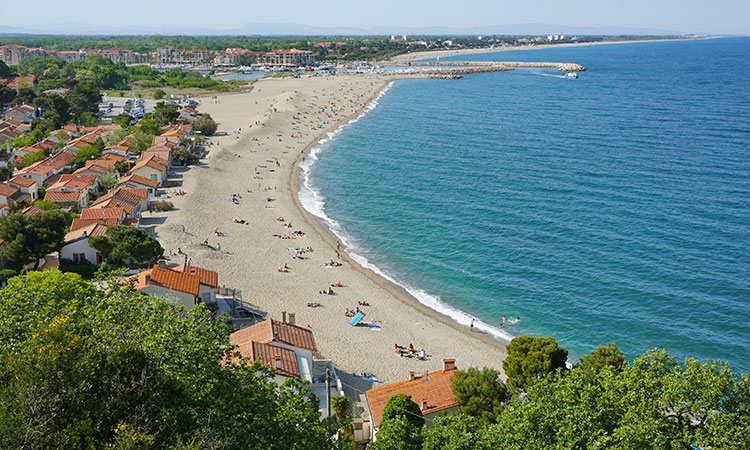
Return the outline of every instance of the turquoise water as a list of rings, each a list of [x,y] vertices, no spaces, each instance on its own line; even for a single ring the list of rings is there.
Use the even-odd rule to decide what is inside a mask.
[[[572,61],[590,68],[575,81],[547,69],[469,75],[463,80],[412,80],[395,82],[377,101],[377,107],[321,144],[303,167],[302,203],[342,238],[354,258],[406,287],[421,301],[465,324],[474,316],[484,330],[502,339],[525,334],[554,336],[575,358],[606,342],[615,341],[629,358],[659,346],[677,358],[726,359],[737,369],[750,372],[750,82],[750,38],[627,44],[472,55],[475,60]],[[500,330],[501,316],[522,318]]]

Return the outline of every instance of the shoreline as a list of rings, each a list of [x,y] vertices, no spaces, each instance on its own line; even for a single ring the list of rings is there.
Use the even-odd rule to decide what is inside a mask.
[[[156,213],[148,221],[170,257],[169,263],[182,263],[173,250],[180,248],[189,255],[193,265],[219,272],[219,285],[242,290],[244,299],[266,311],[269,318],[280,319],[282,309],[296,314],[296,324],[313,329],[320,355],[333,361],[340,373],[370,372],[386,383],[404,380],[410,371],[420,372],[438,370],[444,358],[456,358],[459,368],[491,367],[502,372],[501,362],[505,356],[505,345],[475,325],[474,331],[421,303],[404,289],[360,264],[344,251],[340,256],[341,267],[330,269],[323,266],[336,252],[336,238],[303,206],[299,197],[300,163],[328,135],[362,114],[387,85],[397,80],[425,78],[420,76],[367,74],[293,79],[255,79],[249,92],[220,94],[214,99],[203,97],[199,109],[210,114],[219,123],[219,133],[213,137],[208,156],[199,165],[176,171],[186,195],[171,197],[176,209],[166,213]],[[365,302],[366,321],[377,324],[381,328],[351,327],[344,315],[344,306],[355,307],[360,300]],[[394,342],[427,349],[428,361],[397,357],[393,350]],[[306,234],[301,240],[274,239],[291,223]],[[335,282],[344,284],[333,297],[319,295],[317,290]],[[293,247],[313,247],[314,253],[305,254],[303,261],[293,258]],[[238,204],[222,203],[236,191],[243,196]],[[221,251],[200,245],[207,236],[212,245],[221,242]],[[234,215],[248,220],[248,227],[231,222]],[[290,273],[278,273],[276,269],[286,263],[290,265]],[[213,235],[216,228],[225,234],[220,238]],[[322,307],[309,307],[310,302],[320,303]],[[273,219],[283,217],[285,224]]]
[[[538,50],[552,48],[563,48],[580,47],[596,45],[614,45],[640,43],[667,42],[716,39],[723,36],[701,36],[699,37],[660,39],[612,41],[585,42],[579,43],[551,44],[545,44],[530,46],[507,47],[472,49],[455,49],[431,50],[420,52],[402,54],[383,60],[383,62],[404,62],[442,57],[447,57],[511,51],[525,51]]]
[[[300,165],[310,153],[312,149],[318,146],[331,133],[350,123],[356,118],[367,114],[369,105],[388,89],[391,84],[408,79],[423,78],[421,77],[389,77],[377,92],[369,98],[365,106],[349,116],[339,125],[322,134],[302,151],[293,165],[288,183],[292,193],[297,193],[292,196],[293,202],[306,221],[321,237],[331,249],[335,251],[337,238],[333,232],[309,211],[304,207],[299,196],[300,188],[299,180],[302,175]],[[508,343],[502,343],[499,338],[490,337],[488,331],[472,332],[467,330],[465,325],[460,324],[453,318],[424,304],[402,286],[364,266],[351,257],[346,248],[342,247],[342,259],[348,262],[354,269],[368,278],[402,302],[466,335],[478,338],[490,345],[498,347],[503,351]],[[484,326],[491,327],[478,320]],[[459,310],[463,314],[469,315]]]

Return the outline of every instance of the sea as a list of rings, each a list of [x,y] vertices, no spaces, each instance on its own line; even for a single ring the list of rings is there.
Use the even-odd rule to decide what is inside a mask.
[[[407,79],[390,84],[361,115],[323,139],[301,166],[301,202],[342,242],[353,259],[406,289],[419,301],[465,326],[475,319],[475,327],[503,342],[522,335],[552,336],[568,351],[571,363],[600,345],[614,341],[629,360],[657,347],[678,359],[727,360],[737,372],[750,372],[750,60],[750,37],[701,40],[649,42],[501,52],[440,59],[574,62],[589,68],[573,80],[554,70],[532,69],[468,75],[462,80]]]

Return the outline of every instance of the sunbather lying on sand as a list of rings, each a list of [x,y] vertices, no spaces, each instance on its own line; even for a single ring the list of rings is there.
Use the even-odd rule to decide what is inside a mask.
[[[278,271],[281,272],[285,272],[283,273],[289,272],[289,268],[287,264],[285,262],[284,266],[279,268]]]

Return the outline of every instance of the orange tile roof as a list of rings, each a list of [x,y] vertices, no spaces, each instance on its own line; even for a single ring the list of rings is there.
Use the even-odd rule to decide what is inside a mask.
[[[149,194],[149,190],[146,188],[138,188],[131,185],[125,185],[123,186],[118,186],[118,188],[129,191],[140,199],[143,200],[143,199],[147,199]]]
[[[230,343],[234,345],[241,345],[249,341],[253,341],[265,343],[278,342],[313,351],[317,351],[312,331],[308,329],[283,323],[270,319],[238,331],[232,334],[235,339],[234,343],[230,338]]]
[[[397,382],[366,391],[366,395],[370,410],[373,426],[379,427],[382,417],[383,410],[389,398],[397,394],[403,394],[410,395],[413,401],[421,406],[422,402],[427,402],[427,409],[422,409],[423,415],[446,409],[456,405],[451,388],[451,377],[456,372],[455,368],[447,371],[441,370],[424,375],[418,375],[411,379]]]
[[[28,178],[26,178],[19,176],[15,176],[9,180],[9,183],[21,186],[28,188],[31,187],[37,183],[33,180]]]
[[[282,376],[299,378],[300,374],[296,356],[292,350],[254,341],[248,341],[237,347],[236,351],[240,353],[243,358],[247,358],[251,360],[256,361],[262,365],[268,366],[275,369],[277,374]],[[280,367],[276,369],[276,358],[279,358]],[[230,344],[232,340],[232,335],[230,335]]]
[[[84,195],[82,191],[78,192],[61,192],[57,191],[51,192],[49,191],[45,193],[44,200],[54,202],[78,202],[83,194]]]
[[[138,163],[132,168],[131,167],[131,172],[147,166],[153,168],[162,172],[166,171],[167,167],[167,161],[163,160],[156,156],[150,156],[150,157],[142,160]]]
[[[121,185],[127,182],[131,182],[155,188],[159,187],[159,181],[153,180],[140,176],[136,174],[132,174],[122,178],[119,183]]]
[[[132,215],[135,210],[135,206],[120,201],[114,198],[110,198],[102,202],[94,203],[96,204],[91,205],[89,209],[109,209],[116,208],[125,210],[128,215]]]
[[[16,188],[11,186],[6,182],[4,183],[0,183],[0,196],[10,197],[20,191]]]
[[[113,219],[122,220],[125,210],[121,207],[115,207],[113,208],[100,208],[96,209],[86,208],[81,211],[80,219]]]
[[[31,205],[23,210],[22,213],[24,216],[31,217],[39,214],[45,211],[33,205]]]
[[[107,230],[107,226],[97,222],[89,225],[85,227],[74,229],[66,234],[64,241],[65,244],[69,244],[88,237],[97,236],[101,236],[105,235]]]
[[[52,185],[48,187],[47,191],[53,191],[64,188],[73,189],[77,191],[82,191],[94,185],[96,178],[96,174],[80,174],[74,173],[72,174],[61,174],[58,180]]]
[[[150,274],[150,283],[159,286],[169,289],[186,293],[196,296],[199,294],[200,279],[198,275],[182,272],[175,270],[154,265]]]
[[[200,279],[200,283],[204,285],[213,287],[217,287],[218,283],[218,273],[214,271],[209,270],[190,265],[182,265],[174,268],[174,270],[185,272],[193,274],[198,275]]]
[[[84,219],[78,218],[73,220],[70,229],[75,230],[88,226],[92,224],[101,223],[104,225],[109,226],[118,225],[118,218],[96,219],[98,218]]]

